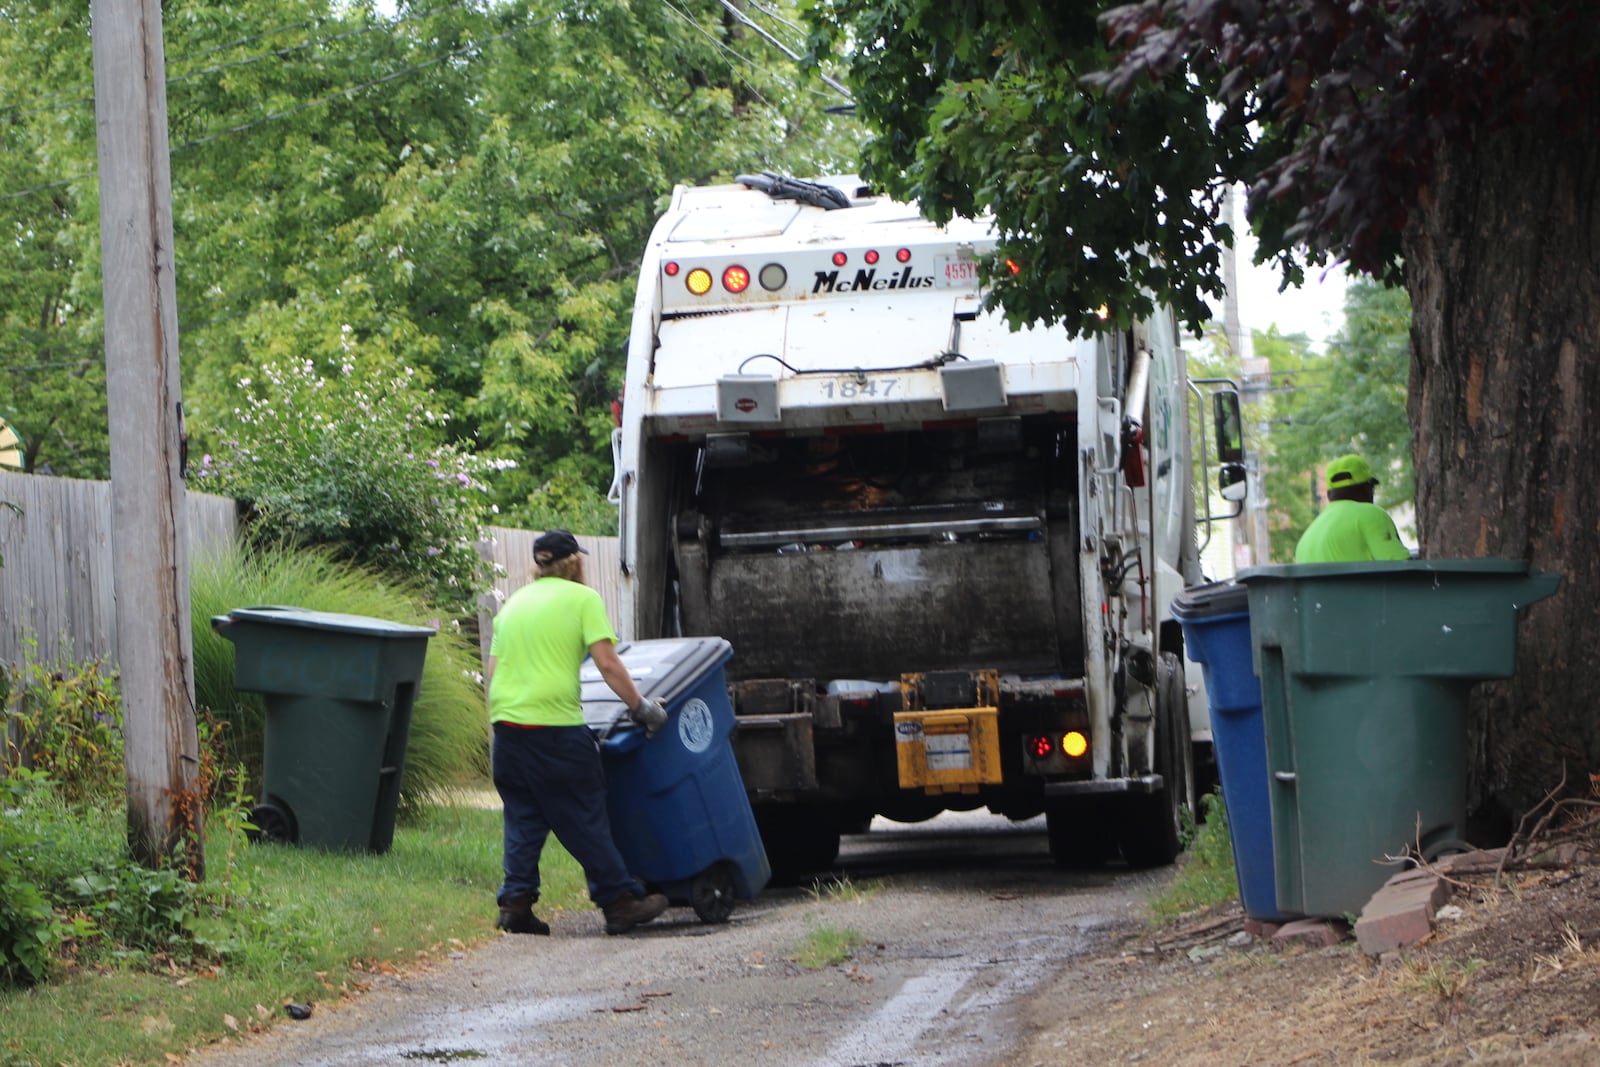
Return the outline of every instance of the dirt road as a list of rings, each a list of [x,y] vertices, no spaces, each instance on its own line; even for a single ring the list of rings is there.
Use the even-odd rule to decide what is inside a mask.
[[[1027,1042],[1027,999],[1047,986],[1064,962],[1085,954],[1138,921],[1142,903],[1169,872],[1058,872],[1049,862],[1041,820],[1015,825],[980,811],[907,827],[880,822],[869,835],[847,838],[838,869],[844,888],[833,893],[778,888],[737,907],[728,925],[702,926],[689,909],[672,909],[652,926],[627,937],[605,937],[597,911],[557,916],[551,937],[507,937],[414,974],[379,977],[369,992],[344,1004],[316,1005],[312,1018],[192,1059],[200,1067],[343,1067],[410,1062],[461,1062],[528,1067],[653,1063],[794,1067],[906,1064],[987,1067],[1014,1063]],[[847,930],[863,939],[847,962],[809,969],[794,959],[809,938]]]

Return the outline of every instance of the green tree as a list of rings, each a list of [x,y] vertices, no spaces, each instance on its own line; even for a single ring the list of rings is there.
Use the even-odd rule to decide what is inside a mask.
[[[1381,476],[1376,501],[1387,509],[1412,503],[1416,490],[1407,410],[1411,310],[1405,290],[1387,288],[1369,280],[1355,280],[1346,288],[1344,325],[1311,371],[1293,381],[1294,408],[1288,424],[1275,423],[1272,444],[1277,462],[1320,507],[1325,495],[1316,480],[1318,466],[1346,452],[1361,453]],[[1293,548],[1310,517],[1308,513],[1291,540],[1274,538],[1274,560],[1292,561]]]
[[[104,359],[99,340],[98,204],[93,181],[96,157],[87,6],[25,4],[0,9],[0,224],[5,251],[0,257],[0,411],[16,428],[24,442],[24,470],[82,477],[105,478],[109,472]]]
[[[1270,509],[1268,524],[1269,555],[1272,562],[1292,562],[1295,544],[1314,517],[1319,500],[1315,464],[1309,468],[1295,455],[1291,445],[1300,439],[1308,399],[1320,395],[1320,381],[1328,359],[1316,353],[1305,334],[1282,335],[1275,326],[1254,335],[1253,346],[1256,356],[1267,359],[1271,372],[1264,386],[1265,424],[1268,430],[1263,441],[1256,442],[1262,453],[1263,489]]]
[[[1119,321],[1142,308],[1141,285],[1173,303],[1192,329],[1206,319],[1205,297],[1218,294],[1217,248],[1233,238],[1218,209],[1224,183],[1243,180],[1260,249],[1296,281],[1303,265],[1338,259],[1382,282],[1406,286],[1414,312],[1408,399],[1423,554],[1522,559],[1565,575],[1566,592],[1532,610],[1519,628],[1519,676],[1486,690],[1474,707],[1480,783],[1515,809],[1533,805],[1569,766],[1600,766],[1600,718],[1591,713],[1600,675],[1600,623],[1586,607],[1600,581],[1600,562],[1587,541],[1600,522],[1600,491],[1586,475],[1600,451],[1600,357],[1600,268],[1589,250],[1600,160],[1594,103],[1600,89],[1600,6],[1531,0],[1395,0],[1377,5],[1318,0],[1151,0],[1117,7],[1088,0],[1039,5],[997,0],[811,0],[814,54],[845,57],[860,111],[874,131],[865,167],[891,191],[918,196],[933,216],[994,210],[1002,233],[1002,253],[1027,269],[996,281],[993,294],[1021,319],[1052,318],[1093,330],[1092,308],[1109,299]]]
[[[403,3],[391,14],[333,0],[176,0],[164,6],[183,387],[194,451],[216,450],[216,430],[241,401],[236,382],[320,339],[348,336],[365,358],[414,366],[457,417],[447,429],[460,449],[517,464],[493,485],[504,523],[560,520],[595,533],[615,526],[604,495],[610,480],[609,439],[639,250],[670,187],[765,167],[802,172],[837,168],[853,152],[856,123],[825,110],[840,99],[715,0],[600,0],[575,8],[552,1]],[[1,216],[20,251],[1,265],[0,373],[0,409],[12,413],[36,456],[60,474],[105,470],[94,126],[87,9],[63,0],[0,11]],[[800,45],[787,2],[748,9],[765,31]]]

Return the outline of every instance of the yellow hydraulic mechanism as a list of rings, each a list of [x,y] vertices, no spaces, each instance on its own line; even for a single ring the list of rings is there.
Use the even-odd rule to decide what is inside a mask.
[[[980,784],[994,784],[1002,781],[998,723],[998,671],[979,671],[971,673],[974,706],[926,708],[924,675],[910,674],[902,676],[901,688],[905,710],[894,714],[899,784],[901,788],[921,788],[927,793],[975,793]]]

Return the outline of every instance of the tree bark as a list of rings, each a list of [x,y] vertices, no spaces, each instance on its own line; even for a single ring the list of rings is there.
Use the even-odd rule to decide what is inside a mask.
[[[1413,306],[1410,418],[1413,426],[1419,532],[1424,558],[1509,558],[1564,576],[1558,594],[1527,609],[1519,628],[1516,676],[1475,688],[1469,718],[1472,747],[1469,806],[1519,816],[1566,777],[1569,791],[1589,792],[1589,773],[1600,769],[1600,622],[1594,602],[1600,570],[1600,485],[1593,468],[1600,459],[1600,149],[1592,138],[1526,123],[1445,151],[1405,235],[1406,275]]]

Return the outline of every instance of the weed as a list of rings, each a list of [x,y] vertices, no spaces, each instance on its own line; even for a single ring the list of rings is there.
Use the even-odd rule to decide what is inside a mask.
[[[814,970],[841,963],[850,958],[854,948],[866,941],[862,934],[852,929],[821,925],[813,928],[801,942],[791,959],[807,969]]]
[[[846,875],[838,878],[820,879],[813,884],[812,891],[813,898],[820,903],[826,901],[839,901],[859,903],[872,899],[883,890],[882,881],[872,880],[857,884]]]
[[[24,766],[46,774],[70,802],[96,800],[119,794],[124,789],[122,714],[116,676],[98,663],[41,665],[29,656],[12,671],[7,686],[12,704],[4,709],[5,728],[0,728],[0,770]]]
[[[1438,961],[1425,957],[1420,959],[1408,959],[1402,964],[1403,972],[1399,979],[1399,987],[1405,992],[1418,996],[1431,996],[1441,1001],[1454,1001],[1464,993],[1476,972],[1487,964],[1485,960],[1475,958],[1464,961],[1446,960]]]
[[[1190,843],[1172,882],[1149,905],[1154,922],[1165,922],[1185,913],[1210,907],[1238,897],[1238,886],[1227,813],[1219,788],[1200,799],[1206,813],[1205,821],[1197,826],[1186,809],[1184,832]]]

